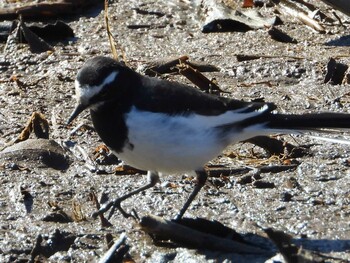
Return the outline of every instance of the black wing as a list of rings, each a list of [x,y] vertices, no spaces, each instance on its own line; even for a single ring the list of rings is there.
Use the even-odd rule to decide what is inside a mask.
[[[222,97],[205,93],[193,87],[176,82],[147,77],[142,76],[142,82],[136,96],[134,99],[134,104],[140,109],[155,112],[161,112],[169,114],[183,114],[185,115],[193,113],[204,115],[218,115],[230,110],[242,110],[242,112],[249,112],[257,110],[267,105],[270,111],[274,110],[276,107],[273,103],[255,102],[246,102]]]

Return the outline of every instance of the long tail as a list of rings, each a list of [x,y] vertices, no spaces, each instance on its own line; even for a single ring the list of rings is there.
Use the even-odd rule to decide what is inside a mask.
[[[276,133],[293,134],[304,134],[308,132],[321,132],[332,133],[347,129],[350,129],[350,114],[340,113],[324,113],[294,114],[281,114],[273,112],[275,108],[274,104],[265,104],[266,106],[257,105],[261,108],[253,107],[246,107],[244,111],[242,110],[236,114],[243,114],[247,113],[247,118],[240,118],[241,120],[217,126],[223,135],[223,139],[227,137],[233,142],[246,140],[259,135],[267,135]],[[317,136],[310,136],[332,142],[350,144],[350,140],[340,139],[332,139],[315,135]],[[252,116],[252,112],[256,113],[256,114]]]
[[[308,132],[317,131],[323,133],[331,133],[338,132],[345,129],[350,129],[350,114],[336,113],[317,113],[298,115],[276,114],[270,113],[269,120],[266,124],[266,127],[276,132],[287,133],[291,134],[292,133],[305,134],[303,133]],[[316,135],[312,135],[308,134],[309,137],[334,143],[345,144],[350,145],[350,140],[335,138],[331,138],[323,136]]]
[[[350,129],[350,114],[336,113],[315,113],[298,115],[292,114],[291,115],[285,114],[278,114],[270,113],[269,116],[265,116],[266,126],[272,129],[291,130],[307,131],[311,131],[325,129],[329,128],[340,129]]]

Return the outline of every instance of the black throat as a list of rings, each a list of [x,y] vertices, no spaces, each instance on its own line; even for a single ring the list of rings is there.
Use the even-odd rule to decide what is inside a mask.
[[[96,131],[104,143],[114,152],[118,153],[122,152],[124,147],[127,146],[132,147],[128,140],[128,131],[124,117],[124,116],[127,111],[122,111],[121,109],[111,105],[110,107],[106,106],[102,106],[96,110],[90,110],[92,121]]]

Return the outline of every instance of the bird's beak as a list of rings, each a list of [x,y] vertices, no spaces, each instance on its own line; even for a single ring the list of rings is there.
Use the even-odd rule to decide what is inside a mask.
[[[66,124],[68,125],[69,124],[83,111],[86,109],[86,106],[82,104],[77,104],[74,110],[70,116]]]

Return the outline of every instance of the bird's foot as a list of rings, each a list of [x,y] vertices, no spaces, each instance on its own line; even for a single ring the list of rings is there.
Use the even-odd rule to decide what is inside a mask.
[[[101,208],[97,211],[92,214],[92,217],[95,218],[100,215],[103,214],[109,210],[110,210],[109,214],[107,218],[110,219],[114,213],[116,208],[118,209],[125,218],[129,218],[131,217],[135,219],[137,219],[137,216],[136,211],[133,210],[133,214],[129,213],[127,213],[121,206],[121,202],[125,199],[123,198],[118,198],[113,201],[107,203],[101,206]]]

